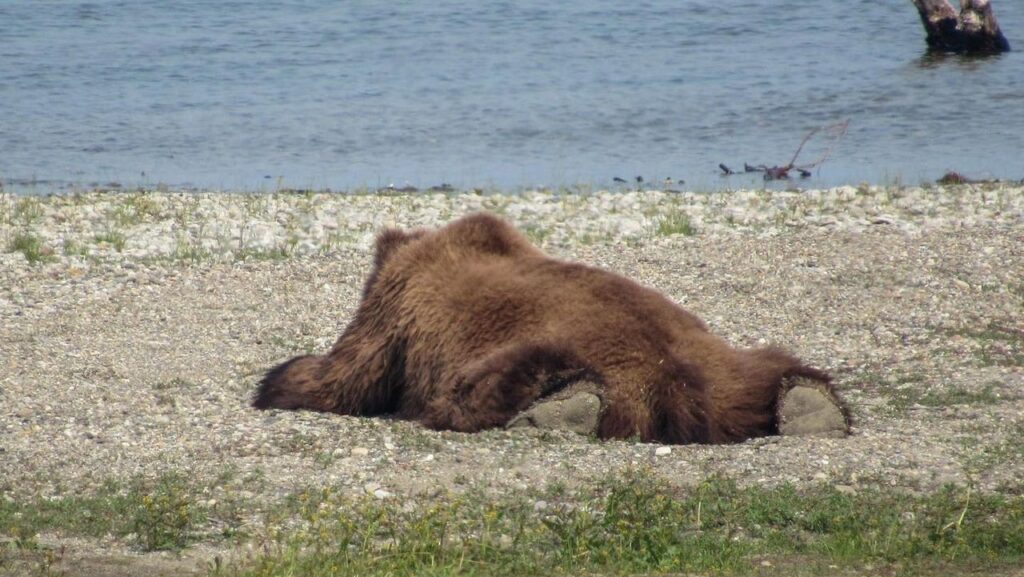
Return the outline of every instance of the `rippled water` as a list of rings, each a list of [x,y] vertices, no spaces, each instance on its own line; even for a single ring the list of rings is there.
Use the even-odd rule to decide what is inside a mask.
[[[1004,0],[994,3],[1002,28],[1017,51],[985,60],[928,57],[916,12],[909,1],[796,2],[791,0],[643,1],[326,1],[4,0],[0,8],[0,178],[10,187],[42,188],[107,181],[255,189],[270,186],[347,188],[449,182],[459,186],[610,185],[613,177],[685,178],[690,186],[711,188],[755,182],[752,177],[719,178],[717,164],[785,163],[810,128],[849,117],[850,131],[810,184],[902,181],[913,185],[951,168],[975,177],[1024,178],[1024,2]]]

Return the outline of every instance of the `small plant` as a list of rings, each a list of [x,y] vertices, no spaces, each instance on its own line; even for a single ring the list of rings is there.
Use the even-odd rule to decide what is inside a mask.
[[[890,407],[899,412],[903,412],[915,405],[930,407],[946,407],[956,405],[970,405],[975,406],[996,404],[1005,399],[1001,396],[999,383],[989,383],[981,387],[973,389],[947,385],[936,387],[930,387],[921,379],[915,379],[906,377],[896,387],[887,393],[890,397]]]
[[[99,537],[109,534],[123,535],[125,513],[131,508],[131,500],[116,482],[107,482],[95,494],[54,498],[39,498],[23,502],[0,499],[0,533],[9,534],[26,543],[31,543],[40,531],[58,529],[63,535],[81,535]]]
[[[180,377],[175,377],[169,380],[159,382],[154,385],[155,390],[191,389],[195,389],[196,385],[189,381]]]
[[[188,261],[192,263],[197,263],[209,259],[211,255],[210,251],[204,248],[200,242],[191,242],[188,237],[180,234],[177,239],[173,256],[174,260],[184,261]]]
[[[531,224],[523,227],[524,234],[536,245],[543,245],[546,239],[550,237],[552,233],[551,229],[542,227],[537,225]]]
[[[656,235],[661,236],[668,236],[680,234],[686,236],[694,236],[697,232],[688,215],[682,211],[674,210],[657,219]]]
[[[849,568],[880,566],[874,573],[918,574],[918,570],[938,565],[951,575],[971,566],[1018,566],[1024,549],[1024,498],[974,494],[964,487],[949,487],[928,495],[916,496],[866,488],[852,495],[827,487],[799,490],[790,486],[743,489],[729,479],[710,477],[696,488],[680,491],[646,470],[625,472],[594,488],[571,494],[558,485],[541,492],[496,499],[471,489],[411,508],[369,497],[350,499],[331,489],[307,490],[293,496],[279,511],[283,519],[299,517],[298,529],[273,534],[281,545],[245,569],[227,574],[266,577],[290,575],[557,575],[688,574],[749,575],[755,567],[760,575],[823,575],[827,565],[840,564]],[[764,571],[764,560],[797,561],[808,570]],[[468,484],[463,475],[456,483]]]
[[[112,219],[120,226],[125,227],[133,226],[139,224],[149,218],[155,218],[159,216],[160,212],[160,206],[153,198],[142,193],[135,193],[125,198],[122,203],[115,207],[109,214]]]
[[[30,574],[42,577],[54,577],[63,576],[64,572],[57,569],[61,563],[65,548],[54,549],[39,545],[35,534],[27,535],[22,534],[16,526],[13,531],[14,539],[7,544],[0,544],[0,570],[6,567],[14,567],[13,563],[9,565],[6,558],[9,551],[16,553],[12,558],[33,559],[34,571]],[[3,571],[3,575],[14,574]]]
[[[179,475],[164,475],[151,490],[137,489],[139,496],[131,521],[131,527],[141,547],[147,551],[181,549],[190,541],[190,533],[199,520],[200,515],[184,478]]]
[[[600,242],[609,242],[611,239],[611,235],[604,235],[603,237],[593,233],[585,232],[575,237],[577,242],[585,246],[589,246],[597,244]]]
[[[980,366],[1019,366],[1024,365],[1024,330],[1016,327],[995,322],[991,322],[983,327],[972,327],[961,329],[940,329],[950,335],[968,338],[976,343],[975,359]]]
[[[88,248],[78,243],[72,239],[68,238],[63,241],[63,253],[67,256],[88,256]]]
[[[333,452],[329,451],[323,451],[317,453],[314,457],[314,462],[319,466],[324,468],[328,468],[334,463],[335,459]]]
[[[108,244],[118,252],[122,252],[126,244],[127,237],[119,231],[108,230],[105,232],[94,236],[94,241],[98,244]]]
[[[18,232],[11,240],[8,247],[8,252],[21,252],[30,263],[45,262],[53,259],[53,250],[44,244],[41,238],[29,232]]]
[[[265,249],[261,248],[248,248],[236,250],[233,254],[235,261],[246,261],[250,260],[261,261],[278,261],[287,260],[291,255],[287,247],[282,245],[279,245],[274,247]]]
[[[14,219],[21,221],[24,225],[30,225],[36,222],[43,216],[44,212],[41,201],[38,198],[29,196],[21,199],[16,203],[13,212]]]

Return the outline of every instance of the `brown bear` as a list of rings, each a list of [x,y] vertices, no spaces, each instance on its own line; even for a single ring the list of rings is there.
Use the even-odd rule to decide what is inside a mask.
[[[829,374],[806,365],[780,348],[737,349],[709,332],[704,322],[663,295],[612,272],[548,257],[505,221],[489,214],[474,214],[434,231],[385,230],[377,239],[374,264],[353,320],[327,355],[296,357],[267,372],[252,403],[258,408],[307,409],[353,415],[389,415],[418,421],[430,428],[470,432],[504,425],[523,410],[581,380],[596,384],[602,399],[596,434],[601,438],[635,438],[672,444],[737,442],[779,432],[778,410],[791,376],[811,380],[831,395]]]

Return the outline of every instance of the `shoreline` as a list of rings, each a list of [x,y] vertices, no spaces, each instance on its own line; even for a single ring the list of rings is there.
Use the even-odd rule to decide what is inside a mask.
[[[183,475],[193,496],[210,514],[186,552],[202,561],[255,554],[252,540],[239,545],[218,536],[225,526],[258,537],[300,521],[273,513],[296,496],[319,490],[411,508],[461,496],[545,498],[532,493],[557,485],[579,500],[620,471],[639,468],[683,491],[719,477],[735,481],[741,490],[827,487],[844,495],[894,494],[931,495],[950,484],[981,495],[1019,496],[1024,475],[1024,279],[1024,188],[975,186],[923,188],[853,188],[795,192],[664,193],[372,195],[176,193],[104,193],[43,197],[0,196],[0,501],[19,506],[101,494],[108,485],[130,495],[132,483]],[[604,267],[658,289],[708,322],[714,331],[739,347],[775,342],[832,373],[854,416],[853,435],[843,440],[767,437],[736,445],[660,447],[627,441],[600,441],[570,434],[528,434],[499,430],[470,435],[426,430],[411,422],[310,413],[253,411],[247,404],[261,373],[288,356],[330,348],[355,309],[370,262],[371,241],[382,226],[438,226],[464,213],[486,208],[513,221],[537,244],[557,256]],[[56,527],[41,539],[50,548],[65,545],[88,554],[151,560],[160,553],[128,554],[137,535],[79,538]]]
[[[535,243],[546,247],[613,242],[644,242],[679,235],[750,233],[772,234],[801,229],[861,231],[878,226],[909,232],[939,228],[963,228],[983,224],[1017,226],[1024,224],[1024,185],[976,184],[934,188],[853,186],[795,191],[747,190],[713,192],[601,191],[586,193],[531,191],[516,194],[460,192],[397,194],[345,194],[305,192],[253,193],[221,192],[97,191],[29,197],[0,192],[0,249],[15,247],[30,261],[152,259],[189,260],[240,260],[329,253],[336,246],[368,247],[377,231],[388,226],[407,227],[436,226],[470,212],[491,211],[522,227]],[[558,222],[545,222],[557,213]]]

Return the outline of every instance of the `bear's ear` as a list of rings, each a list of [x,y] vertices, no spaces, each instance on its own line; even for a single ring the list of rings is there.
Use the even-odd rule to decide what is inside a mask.
[[[377,269],[381,268],[385,262],[389,259],[398,248],[406,244],[423,236],[426,231],[418,230],[412,231],[408,233],[399,229],[386,229],[377,236],[375,247],[374,267]]]

